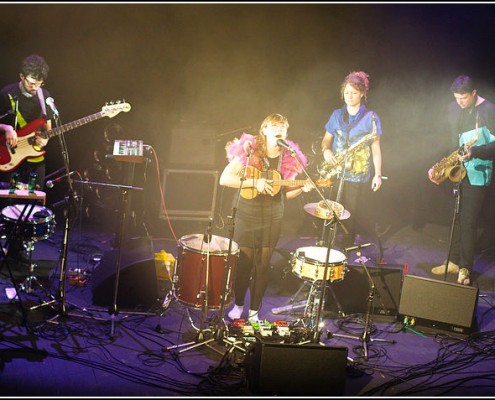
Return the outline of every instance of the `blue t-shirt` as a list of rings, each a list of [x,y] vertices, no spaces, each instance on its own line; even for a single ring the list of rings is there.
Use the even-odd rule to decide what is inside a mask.
[[[346,106],[339,109],[334,110],[325,126],[327,132],[333,135],[332,150],[335,155],[344,151],[364,137],[374,132],[377,136],[382,134],[380,118],[374,112],[370,111],[363,105],[355,116],[348,115]],[[368,182],[370,178],[371,164],[371,149],[370,145],[373,140],[367,140],[366,143],[357,150],[352,158],[352,168],[345,171],[345,180],[353,182]],[[348,139],[348,146],[345,145]]]

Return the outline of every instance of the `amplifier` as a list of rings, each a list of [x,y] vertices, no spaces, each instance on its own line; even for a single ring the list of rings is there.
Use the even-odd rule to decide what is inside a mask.
[[[477,327],[475,312],[476,312],[479,289],[474,287],[410,275],[406,275],[403,284],[399,309],[399,313],[402,318],[414,319],[415,324],[433,332],[448,332],[455,336],[464,337],[476,331]]]

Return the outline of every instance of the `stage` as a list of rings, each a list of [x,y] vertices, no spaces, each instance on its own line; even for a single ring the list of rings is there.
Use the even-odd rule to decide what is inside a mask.
[[[33,252],[34,272],[42,286],[33,283],[31,293],[21,292],[22,304],[27,316],[27,326],[22,325],[22,308],[19,302],[8,298],[6,290],[13,286],[7,270],[12,270],[16,284],[23,282],[27,272],[22,266],[4,262],[2,269],[1,311],[2,328],[0,381],[4,395],[17,396],[237,396],[270,395],[421,396],[432,395],[457,396],[494,395],[492,341],[494,327],[493,294],[495,255],[492,248],[478,254],[472,288],[456,285],[454,276],[434,276],[428,271],[445,259],[449,227],[429,224],[418,231],[407,225],[377,237],[361,237],[362,244],[373,244],[332,260],[335,279],[327,285],[324,304],[320,310],[320,329],[312,329],[304,315],[312,286],[308,270],[321,268],[301,256],[301,248],[306,256],[314,250],[319,230],[298,225],[287,226],[272,259],[270,283],[260,311],[261,325],[253,326],[239,321],[235,324],[225,316],[232,305],[225,306],[223,319],[220,293],[213,291],[206,310],[196,306],[197,299],[189,286],[196,278],[193,270],[180,282],[174,282],[180,294],[171,294],[171,281],[156,281],[154,253],[163,251],[188,265],[194,257],[183,244],[189,235],[201,235],[206,222],[176,222],[179,246],[173,237],[129,237],[120,251],[116,245],[116,234],[100,226],[84,223],[70,232],[65,285],[60,285],[60,258],[63,241],[63,227],[59,223],[49,238],[37,241]],[[114,306],[115,268],[120,253],[119,298]],[[372,308],[368,313],[369,282],[363,262],[375,285]],[[215,253],[211,257],[212,269],[218,269],[224,257]],[[217,288],[221,277],[212,276],[212,281]],[[318,304],[311,304],[317,312],[312,320],[317,322]],[[223,237],[214,225],[213,234]]]

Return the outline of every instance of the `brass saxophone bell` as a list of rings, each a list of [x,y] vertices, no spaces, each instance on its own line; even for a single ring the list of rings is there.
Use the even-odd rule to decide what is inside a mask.
[[[458,182],[464,178],[466,174],[466,169],[461,167],[460,165],[455,165],[446,169],[446,174],[448,177],[452,182]]]

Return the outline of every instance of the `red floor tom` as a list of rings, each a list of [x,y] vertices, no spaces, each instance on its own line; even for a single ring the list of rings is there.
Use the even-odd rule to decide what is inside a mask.
[[[220,309],[223,291],[224,276],[227,271],[227,259],[229,239],[211,234],[210,243],[204,242],[204,234],[192,234],[180,237],[178,253],[175,290],[178,301],[196,308],[202,309],[205,303],[209,309]],[[236,242],[232,242],[231,253],[228,263],[230,270],[227,285],[227,294],[225,305],[231,304],[232,296],[232,285],[236,261],[240,249]],[[206,291],[206,283],[208,283],[208,289]],[[206,278],[207,274],[208,267],[208,282]]]

